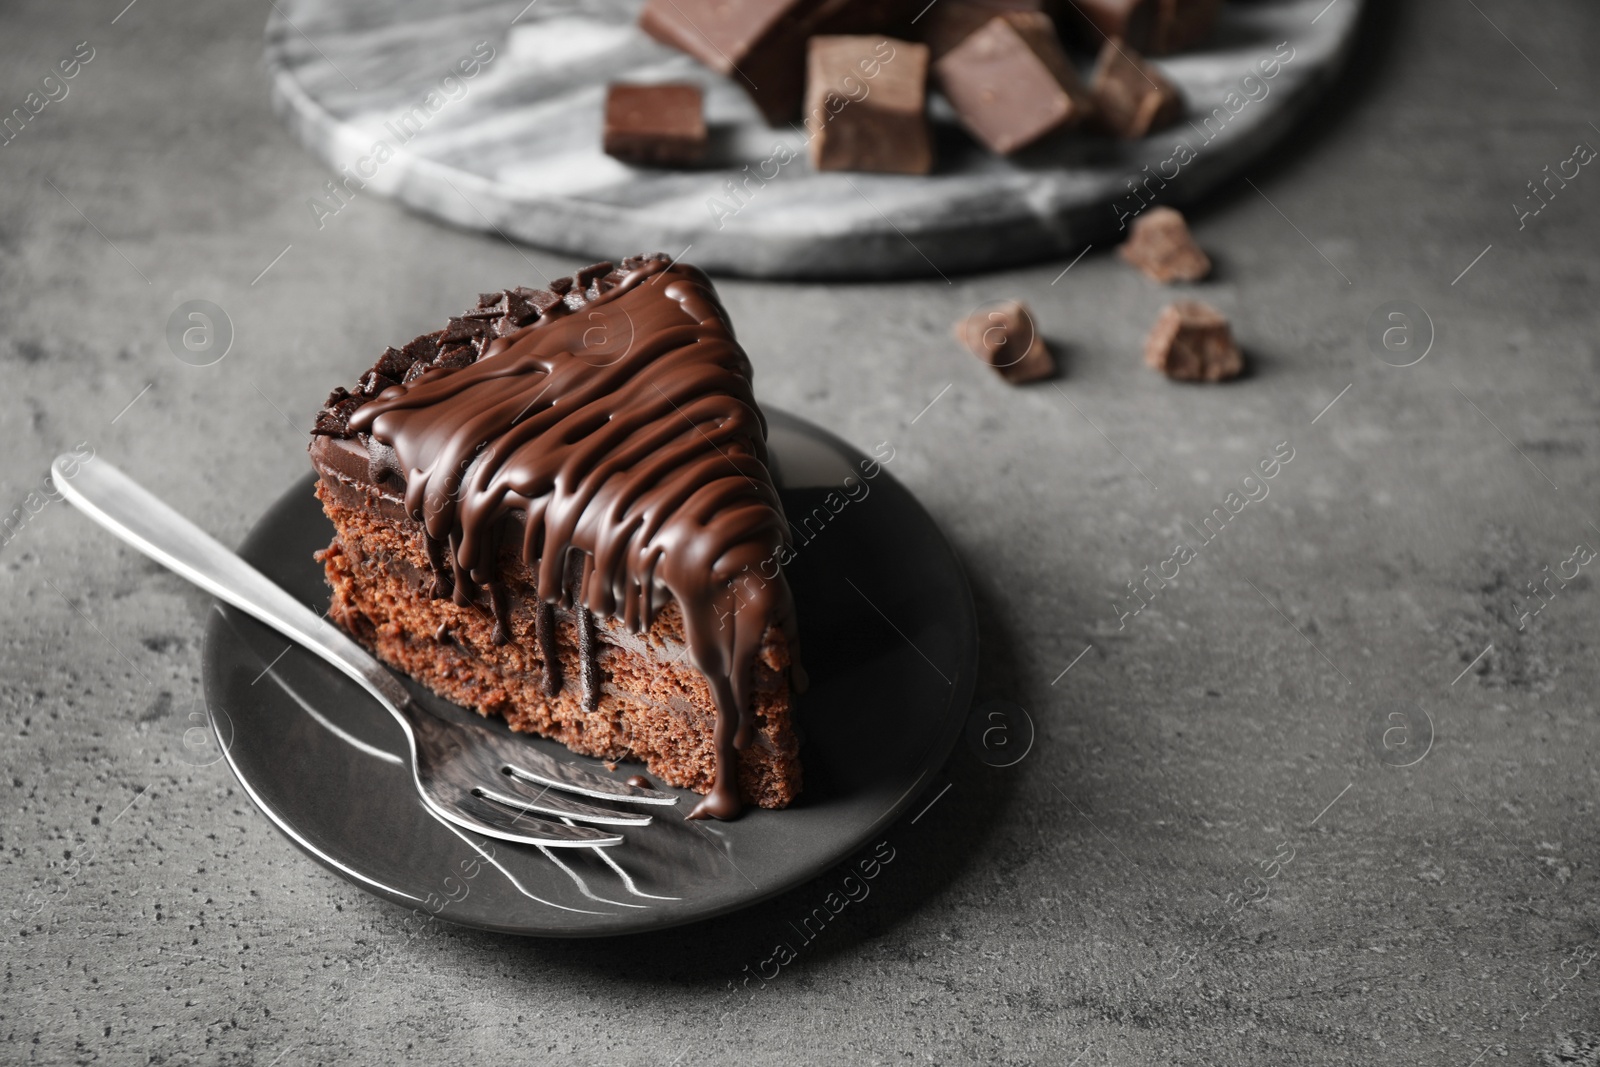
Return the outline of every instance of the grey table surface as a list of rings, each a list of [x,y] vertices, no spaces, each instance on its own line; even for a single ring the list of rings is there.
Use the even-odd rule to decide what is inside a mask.
[[[309,412],[385,344],[431,327],[472,293],[567,270],[571,260],[442,227],[362,196],[318,229],[306,205],[329,178],[272,117],[259,58],[267,5],[36,1],[7,5],[0,34],[0,102],[8,114],[82,41],[94,56],[0,153],[0,488],[14,519],[0,547],[4,938],[0,1023],[7,1062],[1057,1063],[1596,1063],[1597,1019],[1596,588],[1574,545],[1600,546],[1592,461],[1600,444],[1594,304],[1599,176],[1571,161],[1577,143],[1600,144],[1593,4],[1446,0],[1374,5],[1351,77],[1298,137],[1194,214],[1219,271],[1200,293],[1232,315],[1253,373],[1226,387],[1177,387],[1141,365],[1141,337],[1167,298],[1106,252],[1004,274],[845,287],[728,281],[721,289],[757,367],[759,394],[860,444],[894,443],[893,469],[935,513],[969,565],[984,634],[978,699],[1022,706],[1038,731],[1031,751],[1010,768],[963,744],[934,792],[886,836],[894,860],[808,943],[794,929],[842,882],[842,870],[722,922],[627,941],[538,943],[413,922],[304,859],[250,804],[222,764],[195,758],[200,636],[210,603],[39,493],[50,456],[86,442],[232,543],[303,470]],[[999,295],[1028,299],[1065,362],[1057,385],[1011,389],[953,345],[951,319]],[[1376,358],[1365,337],[1374,310],[1402,299],[1424,307],[1438,335],[1425,360],[1403,369]],[[175,359],[166,335],[173,309],[199,298],[223,307],[234,332],[227,358],[203,368]],[[1208,544],[1194,530],[1281,441],[1295,456]],[[1197,556],[1135,616],[1125,584],[1159,568],[1182,540]],[[1575,166],[1536,216],[1526,183]]]

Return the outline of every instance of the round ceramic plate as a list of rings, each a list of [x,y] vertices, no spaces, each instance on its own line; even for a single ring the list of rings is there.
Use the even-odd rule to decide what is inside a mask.
[[[695,795],[681,790],[679,805],[611,849],[539,849],[480,838],[433,817],[420,801],[403,758],[404,739],[393,719],[341,673],[240,612],[221,607],[207,630],[203,654],[204,692],[218,741],[238,780],[263,812],[312,858],[360,887],[428,916],[495,931],[547,936],[611,936],[697,921],[747,906],[814,877],[872,840],[916,799],[945,761],[969,710],[977,659],[976,625],[970,592],[958,560],[928,514],[891,476],[892,449],[870,458],[806,421],[769,409],[769,444],[781,475],[786,512],[796,532],[796,556],[786,570],[794,592],[810,689],[796,701],[806,782],[802,799],[785,811],[750,810],[734,822],[684,821]],[[271,507],[246,539],[239,554],[316,610],[325,610],[330,597],[314,553],[333,537],[307,476]],[[524,739],[555,757],[621,779],[643,768],[624,762],[614,771],[542,739]],[[412,687],[427,707],[445,718],[503,727]]]
[[[350,203],[380,193],[447,222],[579,255],[608,259],[655,249],[679,256],[688,247],[702,269],[755,276],[820,278],[934,275],[1079,254],[1086,244],[1120,240],[1120,217],[1137,209],[1132,183],[1167,203],[1192,203],[1282,141],[1333,82],[1355,39],[1364,0],[1229,0],[1210,40],[1202,48],[1158,61],[1188,101],[1184,121],[1142,140],[1126,142],[1076,132],[1049,139],[1006,159],[988,154],[967,137],[940,96],[931,105],[938,165],[929,177],[813,171],[800,129],[768,127],[740,86],[645,36],[635,26],[640,0],[275,0],[267,24],[266,60],[275,108],[300,140],[339,173],[334,187],[305,189],[308,228],[338,228]],[[693,81],[703,86],[710,144],[705,164],[696,170],[632,168],[602,153],[600,145],[605,86],[613,82]]]

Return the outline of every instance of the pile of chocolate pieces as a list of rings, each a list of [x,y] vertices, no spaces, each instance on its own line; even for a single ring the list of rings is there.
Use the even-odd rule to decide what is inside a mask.
[[[652,37],[684,52],[746,90],[770,125],[803,128],[816,169],[926,174],[934,167],[933,141],[926,112],[930,76],[974,139],[996,154],[1009,156],[1064,130],[1077,129],[1123,138],[1139,138],[1181,119],[1184,105],[1178,89],[1144,56],[1169,54],[1202,44],[1215,24],[1221,0],[849,0],[646,0],[639,26]],[[704,156],[707,134],[698,84],[611,85],[603,139],[606,152],[628,163],[656,166],[692,166]],[[1079,79],[1068,49],[1099,55],[1087,87]]]

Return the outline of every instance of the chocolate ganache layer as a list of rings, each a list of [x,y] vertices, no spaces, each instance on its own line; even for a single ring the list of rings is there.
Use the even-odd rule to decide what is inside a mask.
[[[501,553],[514,546],[538,590],[537,641],[551,648],[549,610],[558,604],[576,613],[581,644],[592,649],[596,617],[642,634],[668,604],[677,604],[690,660],[703,676],[715,703],[715,775],[709,791],[690,817],[733,817],[741,808],[735,761],[753,739],[752,668],[770,628],[787,638],[793,683],[803,685],[790,591],[774,561],[787,558],[789,532],[767,458],[765,421],[753,398],[749,363],[707,278],[698,270],[657,255],[593,265],[542,290],[514,289],[487,295],[444,330],[385,353],[353,394],[338,389],[318,417],[312,454],[320,467],[349,467],[354,445],[365,446],[367,483],[402,493],[406,517],[421,525],[434,596],[493,611],[495,644],[512,639]],[[593,709],[596,700],[589,650],[582,673],[584,706]],[[546,655],[545,692],[560,689],[559,662]]]

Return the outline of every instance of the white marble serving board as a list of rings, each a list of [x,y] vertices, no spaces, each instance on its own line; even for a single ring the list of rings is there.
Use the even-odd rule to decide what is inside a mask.
[[[741,88],[641,34],[634,25],[642,0],[275,0],[266,31],[266,57],[275,108],[302,141],[337,171],[343,189],[307,203],[308,215],[326,225],[345,200],[377,192],[455,224],[596,260],[653,250],[682,255],[711,272],[790,278],[894,277],[945,274],[1076,254],[1088,243],[1107,240],[1138,205],[1128,183],[1160,171],[1171,177],[1160,199],[1179,204],[1197,199],[1283,138],[1333,80],[1352,43],[1364,0],[1230,0],[1207,48],[1158,61],[1187,97],[1188,115],[1176,126],[1136,143],[1068,132],[1005,160],[982,151],[960,129],[946,103],[936,95],[932,109],[940,159],[935,174],[923,177],[812,171],[801,130],[768,128]],[[692,80],[704,85],[711,145],[708,163],[695,171],[631,168],[601,153],[604,87],[612,81]],[[1258,66],[1293,51],[1269,81]],[[756,173],[736,199],[726,183]]]

